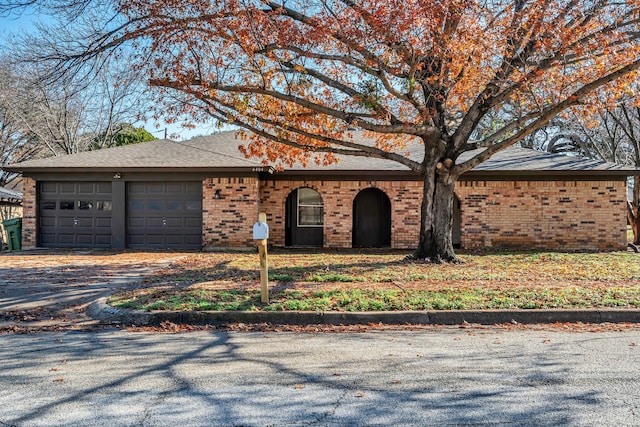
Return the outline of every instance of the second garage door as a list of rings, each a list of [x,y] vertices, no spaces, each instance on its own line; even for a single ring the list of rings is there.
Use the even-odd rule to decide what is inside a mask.
[[[201,182],[127,182],[127,210],[126,214],[127,234],[127,246],[131,248],[147,249],[201,249],[202,241],[202,187]]]

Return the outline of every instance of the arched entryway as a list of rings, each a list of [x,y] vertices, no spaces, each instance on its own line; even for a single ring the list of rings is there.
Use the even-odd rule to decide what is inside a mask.
[[[376,188],[368,188],[358,193],[353,202],[353,239],[352,243],[353,247],[387,247],[391,246],[391,204],[387,195],[382,191]]]
[[[287,198],[286,203],[285,228],[285,246],[300,246],[323,247],[323,241],[324,207],[322,198],[320,194],[312,188],[302,187],[291,192]]]

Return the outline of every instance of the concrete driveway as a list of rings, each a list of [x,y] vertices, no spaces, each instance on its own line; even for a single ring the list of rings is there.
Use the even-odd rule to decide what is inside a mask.
[[[144,286],[144,278],[186,255],[181,253],[117,252],[92,250],[35,250],[0,254],[0,329],[17,325],[24,327],[74,325],[78,326],[93,323],[83,314],[87,305],[98,298],[106,296],[122,290]]]

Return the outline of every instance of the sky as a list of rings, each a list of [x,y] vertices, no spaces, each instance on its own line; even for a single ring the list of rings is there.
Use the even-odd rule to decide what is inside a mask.
[[[28,9],[20,15],[7,17],[0,14],[0,45],[4,45],[12,34],[17,34],[23,32],[30,32],[35,30],[35,25],[40,22],[46,22],[49,18],[45,16],[34,13],[33,10]],[[143,123],[133,123],[137,127],[143,127],[157,138],[162,139],[165,135],[165,130],[170,139],[179,140],[186,140],[198,136],[210,134],[217,130],[214,126],[203,126],[192,129],[186,129],[181,127],[179,123],[169,124],[162,122],[158,123],[150,121]]]

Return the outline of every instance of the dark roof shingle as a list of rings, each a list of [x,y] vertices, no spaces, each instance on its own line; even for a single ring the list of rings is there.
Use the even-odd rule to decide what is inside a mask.
[[[37,171],[53,171],[63,169],[67,171],[102,170],[116,170],[123,171],[151,169],[195,170],[197,169],[222,171],[234,169],[239,170],[261,170],[264,166],[261,159],[244,157],[237,147],[243,143],[235,131],[229,131],[181,142],[166,140],[160,140],[70,155],[28,161],[11,165],[6,169],[20,172]],[[577,174],[634,175],[639,173],[637,168],[578,157],[546,153],[528,149],[511,147],[494,155],[490,159],[474,168],[470,173],[493,174],[527,174],[562,173]],[[285,173],[324,173],[349,172],[410,172],[407,167],[393,161],[374,158],[354,156],[339,156],[340,162],[327,166],[317,165],[313,162],[309,163],[306,168],[299,165],[289,168],[285,167]],[[406,149],[410,158],[419,162],[423,154],[421,143],[408,143]],[[364,138],[363,132],[353,132],[353,138],[355,142],[371,144],[372,140]],[[458,160],[459,164],[474,155],[478,151],[466,152]]]

